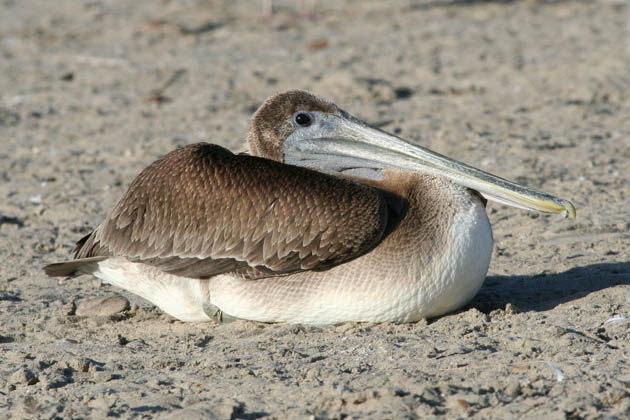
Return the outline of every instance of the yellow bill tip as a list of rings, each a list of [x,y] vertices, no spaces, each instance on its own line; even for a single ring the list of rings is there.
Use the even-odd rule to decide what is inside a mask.
[[[562,204],[564,208],[564,213],[565,217],[568,217],[575,221],[576,218],[576,210],[573,204],[570,202],[566,200],[562,200]]]

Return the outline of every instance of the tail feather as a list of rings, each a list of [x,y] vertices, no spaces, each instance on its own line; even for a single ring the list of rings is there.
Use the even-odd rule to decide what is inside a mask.
[[[63,277],[74,276],[82,274],[91,274],[96,268],[96,263],[103,261],[110,257],[101,256],[97,257],[92,257],[50,264],[43,268],[46,274],[51,277]]]
[[[75,247],[72,252],[75,254],[75,259],[77,256],[81,249],[86,243],[89,239],[94,233],[94,231],[93,231],[83,237],[76,242]]]

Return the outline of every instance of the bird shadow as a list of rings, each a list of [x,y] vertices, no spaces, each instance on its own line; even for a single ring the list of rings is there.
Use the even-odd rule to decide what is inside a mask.
[[[630,262],[621,262],[617,263],[603,263],[573,268],[562,273],[527,276],[518,275],[510,276],[488,276],[476,297],[463,310],[475,308],[482,312],[487,313],[497,309],[504,309],[509,302],[514,305],[521,311],[544,311],[552,309],[561,304],[579,299],[593,292],[619,285],[630,285]]]

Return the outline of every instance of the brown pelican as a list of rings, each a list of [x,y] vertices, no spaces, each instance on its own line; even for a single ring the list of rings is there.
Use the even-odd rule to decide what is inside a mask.
[[[463,306],[476,294],[486,276],[494,241],[485,208],[486,198],[525,209],[576,216],[574,206],[568,201],[516,184],[410,143],[356,119],[332,103],[308,92],[293,90],[270,97],[254,115],[248,137],[250,154],[235,154],[219,146],[205,143],[194,144],[172,151],[143,170],[102,224],[76,244],[75,260],[48,265],[44,270],[51,276],[89,274],[141,296],[183,321],[225,320],[235,318],[272,322],[331,324],[347,321],[412,321],[441,315]]]

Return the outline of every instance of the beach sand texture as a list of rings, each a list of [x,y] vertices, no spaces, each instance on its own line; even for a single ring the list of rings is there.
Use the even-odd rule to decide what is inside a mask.
[[[328,418],[621,419],[630,417],[630,39],[626,0],[578,1],[274,1],[274,15],[264,15],[261,2],[201,0],[159,1],[5,1],[0,4],[0,418],[140,418],[324,419]],[[490,203],[488,209],[496,243],[488,276],[480,293],[463,311],[416,324],[347,324],[326,328],[239,321],[224,325],[178,322],[139,298],[85,276],[61,282],[43,275],[44,264],[69,258],[73,243],[98,225],[141,169],[175,147],[204,140],[241,151],[252,112],[271,94],[291,88],[307,89],[331,100],[361,119],[453,158],[573,201],[578,220],[531,213]]]

